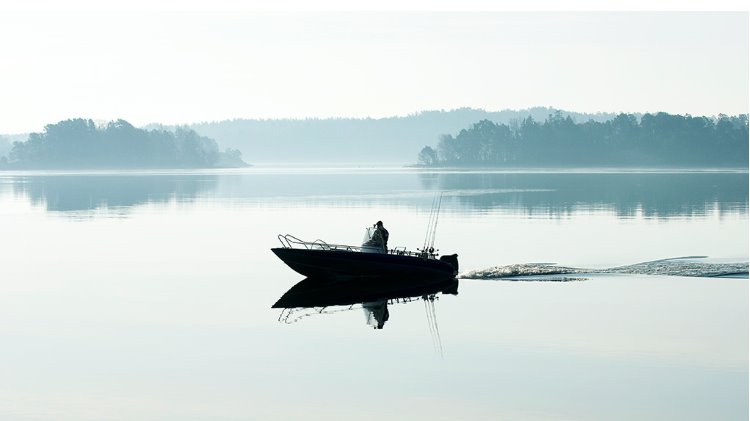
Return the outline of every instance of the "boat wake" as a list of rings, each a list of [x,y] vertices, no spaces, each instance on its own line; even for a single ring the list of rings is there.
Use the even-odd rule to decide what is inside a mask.
[[[560,266],[553,263],[532,263],[497,266],[485,269],[465,271],[457,276],[462,279],[479,279],[513,281],[554,281],[561,282],[583,280],[586,278],[559,276],[549,276],[553,275],[586,274],[630,274],[695,277],[731,277],[748,278],[748,262],[738,262],[726,263],[701,261],[706,256],[689,256],[667,259],[663,259],[604,269],[591,269]]]
[[[556,280],[561,281],[565,281],[569,277],[551,276],[546,275],[562,275],[588,272],[586,270],[569,267],[559,266],[553,263],[526,263],[524,264],[515,264],[503,266],[497,266],[485,269],[477,270],[472,270],[460,273],[458,277],[462,279],[499,279],[513,281],[542,281],[552,281]],[[545,278],[538,278],[532,279],[527,277],[545,275]]]

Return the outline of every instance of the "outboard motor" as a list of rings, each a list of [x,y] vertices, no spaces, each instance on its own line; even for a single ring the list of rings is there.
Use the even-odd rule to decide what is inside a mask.
[[[439,260],[450,264],[454,268],[455,274],[457,274],[459,269],[458,259],[457,258],[457,254],[454,254],[450,255],[444,255],[439,258]]]

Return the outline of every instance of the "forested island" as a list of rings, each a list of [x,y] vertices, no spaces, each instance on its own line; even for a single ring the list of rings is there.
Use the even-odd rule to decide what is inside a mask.
[[[104,125],[98,125],[91,119],[70,119],[54,124],[46,125],[43,133],[31,133],[25,142],[14,142],[7,157],[0,158],[0,169],[131,169],[154,168],[212,168],[243,167],[248,165],[242,160],[241,151],[230,149],[220,152],[217,142],[210,138],[201,136],[191,129],[177,127],[174,131],[140,129],[123,120],[112,121]]]
[[[541,123],[530,117],[508,124],[482,120],[454,135],[442,135],[436,148],[427,145],[418,153],[418,162],[425,166],[554,167],[592,166],[657,167],[748,167],[748,114],[730,117],[722,114],[717,119],[676,115],[666,113],[644,114],[640,119],[634,114],[620,114],[610,120],[602,122],[592,120],[577,124],[571,117],[555,111]]]

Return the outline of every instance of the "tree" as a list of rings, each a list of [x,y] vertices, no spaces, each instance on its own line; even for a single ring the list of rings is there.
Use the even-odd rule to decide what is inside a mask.
[[[438,150],[438,154],[441,161],[449,164],[461,161],[461,157],[457,147],[458,141],[451,135],[443,135],[439,137]]]
[[[433,148],[429,146],[425,146],[420,152],[418,156],[418,160],[420,164],[427,166],[431,166],[435,165],[438,161],[438,156],[437,152]]]

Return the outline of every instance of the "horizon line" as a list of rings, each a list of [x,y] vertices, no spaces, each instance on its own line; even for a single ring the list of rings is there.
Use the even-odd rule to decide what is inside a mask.
[[[446,113],[465,110],[491,113],[531,111],[537,109],[544,109],[566,113],[589,115],[603,115],[610,114],[615,115],[626,114],[639,115],[665,113],[674,115],[711,118],[715,119],[722,115],[732,117],[748,115],[748,112],[732,114],[724,113],[719,113],[711,115],[684,113],[676,113],[665,111],[577,111],[549,106],[538,105],[524,108],[506,108],[494,110],[467,106],[447,109],[425,109],[404,114],[394,114],[383,116],[320,116],[288,117],[231,117],[220,119],[176,123],[152,122],[131,125],[140,128],[155,125],[181,127],[236,121],[291,121],[328,120],[382,120],[415,117],[425,113],[439,112]],[[46,124],[55,124],[63,121],[81,118],[98,122],[111,122],[122,120],[130,123],[130,120],[121,117],[109,119],[104,118],[80,117],[64,118],[55,122]],[[33,130],[18,132],[2,132],[0,135],[7,136],[15,136],[33,133],[38,133],[44,130],[44,126],[39,132]]]

